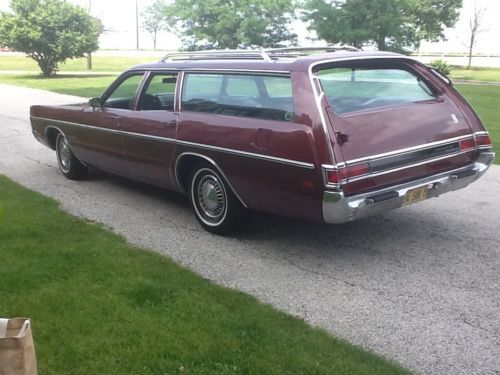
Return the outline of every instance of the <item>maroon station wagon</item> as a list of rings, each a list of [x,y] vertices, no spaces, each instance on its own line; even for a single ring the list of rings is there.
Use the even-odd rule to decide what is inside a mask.
[[[218,51],[168,54],[159,62],[135,66],[119,76],[100,98],[91,99],[89,105],[31,106],[31,121],[34,135],[39,141],[55,150],[61,173],[72,180],[84,177],[88,166],[169,189],[186,192],[197,218],[203,227],[215,233],[227,233],[238,221],[245,208],[327,223],[342,223],[410,204],[467,186],[482,176],[494,159],[490,137],[475,112],[447,78],[423,64],[403,55],[378,52],[352,52],[329,49],[313,55],[310,49],[291,48],[262,51]]]

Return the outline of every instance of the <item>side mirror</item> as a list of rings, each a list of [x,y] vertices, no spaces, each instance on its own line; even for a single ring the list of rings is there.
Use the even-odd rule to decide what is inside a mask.
[[[101,108],[102,107],[102,103],[101,98],[97,97],[96,97],[89,99],[89,104],[94,110],[97,107]]]

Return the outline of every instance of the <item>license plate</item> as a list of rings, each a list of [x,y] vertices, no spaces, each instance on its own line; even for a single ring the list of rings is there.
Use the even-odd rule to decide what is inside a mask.
[[[403,201],[402,206],[406,206],[427,199],[427,193],[428,189],[427,186],[422,186],[424,187],[421,187],[409,190],[406,193]]]

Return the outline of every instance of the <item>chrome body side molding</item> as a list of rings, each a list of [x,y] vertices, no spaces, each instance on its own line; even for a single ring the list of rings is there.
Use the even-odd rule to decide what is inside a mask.
[[[315,168],[314,164],[306,162],[255,153],[204,144],[179,140],[172,138],[162,137],[150,135],[119,130],[109,129],[77,123],[36,117],[31,117],[32,120],[36,120],[45,121],[51,123],[61,124],[69,126],[83,127],[97,131],[116,133],[121,135],[155,140],[162,142],[174,143],[191,147],[215,151],[239,156],[252,158],[267,161],[314,170]]]

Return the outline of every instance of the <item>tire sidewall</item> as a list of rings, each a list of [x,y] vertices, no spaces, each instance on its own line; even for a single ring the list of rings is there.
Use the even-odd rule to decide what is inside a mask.
[[[60,143],[61,139],[65,139],[65,140],[67,144],[67,140],[66,138],[63,134],[59,133],[56,138],[56,154],[59,167],[60,170],[62,174],[66,176],[70,175],[72,166],[72,160],[73,158],[72,153],[70,148],[70,151],[69,166],[66,171],[63,166],[61,161],[60,150]]]
[[[196,167],[190,175],[188,192],[190,204],[198,221],[208,231],[215,234],[225,234],[234,229],[238,222],[238,218],[241,210],[241,206],[228,186],[224,178],[213,167],[206,164],[201,164]],[[216,223],[210,222],[203,217],[198,206],[197,193],[200,180],[207,175],[215,177],[220,184],[223,190],[225,198],[225,207],[223,217]]]
[[[73,152],[65,135],[61,133],[59,133],[56,138],[56,156],[58,163],[59,169],[66,178],[74,180],[78,180],[84,178],[87,173],[88,167],[80,162],[75,156]],[[61,138],[65,139],[69,149],[69,165],[66,171],[63,167],[60,156],[60,147],[59,145]]]

